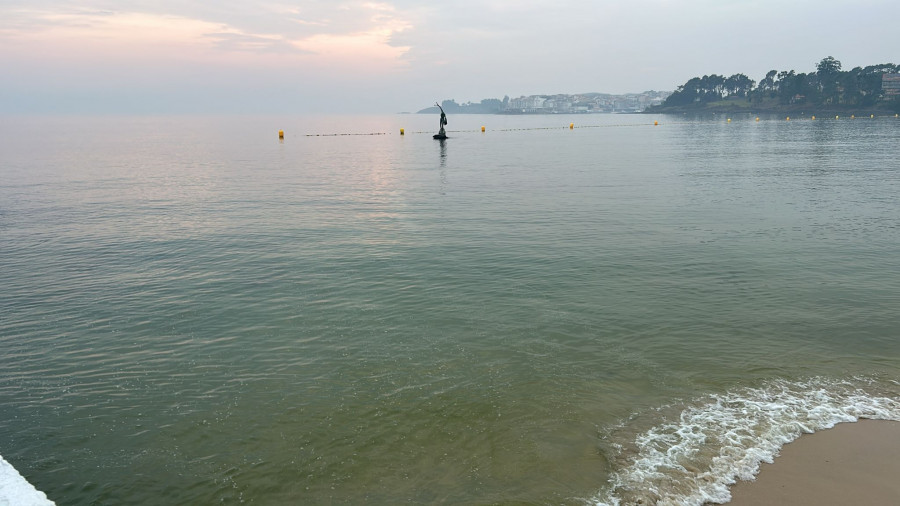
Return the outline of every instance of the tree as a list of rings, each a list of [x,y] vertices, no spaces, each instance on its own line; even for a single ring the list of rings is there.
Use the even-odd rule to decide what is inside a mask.
[[[758,89],[764,92],[773,92],[777,90],[777,87],[775,83],[775,78],[778,73],[778,70],[770,70],[766,75],[764,79],[760,81]]]
[[[882,98],[882,75],[886,73],[891,73],[900,72],[900,65],[895,65],[891,63],[883,63],[885,64],[872,65],[861,69],[857,76],[857,81],[860,93],[863,97],[861,102],[864,106],[873,104],[880,98]]]
[[[453,98],[449,100],[443,100],[441,103],[442,108],[448,112],[458,112],[461,107]]]
[[[664,103],[662,107],[693,107],[702,110],[707,103],[716,102],[731,96],[746,97],[755,103],[760,103],[762,98],[776,98],[783,106],[796,106],[802,104],[806,107],[818,108],[831,106],[840,107],[873,107],[889,109],[900,107],[900,98],[885,97],[882,90],[883,74],[900,72],[900,65],[886,63],[844,71],[840,61],[829,55],[817,64],[815,72],[798,74],[794,70],[786,71],[770,70],[755,88],[756,83],[743,74],[735,74],[729,77],[713,74],[693,78],[677,88]],[[762,103],[763,108],[772,105]]]
[[[863,97],[859,85],[859,75],[863,69],[856,67],[848,72],[841,72],[838,76],[838,82],[840,93],[840,101],[842,104],[855,105],[860,104]]]
[[[823,75],[832,76],[836,75],[841,69],[841,62],[831,56],[822,59],[816,66],[817,70],[817,73],[821,78]]]
[[[701,99],[701,79],[697,77],[694,77],[676,89],[666,100],[664,104],[667,106],[685,106],[690,105]]]
[[[734,74],[726,79],[724,86],[728,95],[733,95],[741,97],[747,97],[749,93],[753,88],[756,83],[744,74]]]
[[[790,103],[797,91],[796,76],[795,71],[791,70],[792,71],[782,71],[778,73],[777,87],[779,102],[783,104]]]
[[[721,100],[725,94],[725,86],[726,78],[720,75],[713,74],[701,77],[701,91],[702,93],[701,100],[705,102]]]
[[[504,105],[502,101],[498,99],[483,99],[480,103],[476,108],[479,112],[484,113],[491,113],[500,111],[503,109]]]
[[[839,86],[838,82],[840,75],[841,67],[841,63],[832,56],[828,56],[820,61],[817,65],[817,70],[816,75],[818,79],[818,89],[823,95],[825,102],[836,104],[840,102],[838,90]]]

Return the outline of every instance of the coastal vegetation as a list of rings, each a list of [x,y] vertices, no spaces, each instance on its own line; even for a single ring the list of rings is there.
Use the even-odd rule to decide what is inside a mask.
[[[744,74],[735,74],[729,77],[715,74],[692,78],[675,90],[661,105],[650,108],[647,112],[758,111],[823,111],[876,110],[900,112],[900,91],[894,87],[894,75],[900,72],[900,65],[888,63],[859,67],[844,72],[840,61],[829,55],[817,64],[815,72],[805,73],[771,70],[757,83]],[[891,83],[888,87],[882,83]]]
[[[495,114],[502,113],[507,107],[510,100],[508,96],[504,96],[503,101],[495,98],[484,99],[479,102],[469,102],[461,104],[452,99],[442,101],[441,106],[447,114]],[[431,114],[439,111],[439,107],[435,106],[418,111],[421,114]]]

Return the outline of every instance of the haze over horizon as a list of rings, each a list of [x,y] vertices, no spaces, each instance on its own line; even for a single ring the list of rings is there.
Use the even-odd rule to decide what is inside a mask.
[[[841,61],[845,69],[897,60],[900,41],[895,35],[900,5],[892,0],[778,2],[771,0],[710,1],[639,0],[626,3],[603,1],[492,0],[425,3],[408,0],[363,1],[281,0],[256,6],[233,0],[170,0],[113,2],[109,0],[6,0],[0,8],[0,114],[219,113],[375,113],[414,112],[446,98],[462,102],[519,95],[592,92],[617,93],[673,89],[696,75],[744,73],[758,82],[769,69],[811,72],[820,59],[830,55]]]

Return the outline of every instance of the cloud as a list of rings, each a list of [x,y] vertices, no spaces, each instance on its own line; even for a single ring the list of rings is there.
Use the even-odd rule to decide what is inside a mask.
[[[214,42],[214,48],[219,51],[228,52],[275,53],[315,54],[311,51],[307,51],[299,48],[294,44],[279,37],[271,36],[263,36],[230,32],[221,32],[203,34],[204,37],[208,38]]]
[[[130,11],[99,8],[50,8],[43,2],[44,9],[0,7],[0,38],[16,45],[18,51],[31,47],[35,55],[48,54],[55,50],[70,57],[105,58],[127,55],[132,58],[140,55],[163,60],[167,55],[179,60],[215,58],[224,64],[230,56],[241,62],[240,54],[294,56],[312,64],[349,67],[383,65],[390,67],[404,64],[402,57],[409,47],[393,43],[392,38],[411,27],[411,23],[398,13],[391,4],[380,2],[347,2],[338,4],[311,2],[309,6],[294,7],[277,4],[250,12],[243,19],[235,12],[224,14],[216,8],[200,12],[182,8],[160,13],[157,8]]]
[[[215,95],[230,86],[243,96],[273,97],[272,87],[303,88],[302,99],[314,104],[342,104],[358,95],[387,110],[408,110],[444,97],[471,101],[492,96],[589,91],[620,92],[674,88],[694,75],[744,73],[756,79],[772,68],[807,71],[826,54],[833,54],[848,67],[892,60],[894,46],[852,37],[852,26],[865,26],[874,33],[890,33],[891,23],[900,13],[897,0],[861,0],[865,8],[840,0],[799,0],[795,3],[772,0],[694,0],[634,0],[626,3],[609,0],[455,0],[451,2],[424,2],[417,0],[273,0],[263,3],[223,0],[0,0],[0,67],[8,78],[0,82],[0,98],[5,89],[27,90],[42,86],[67,90],[74,86],[156,90],[189,82],[204,94]]]
[[[350,25],[359,27],[358,20],[363,17],[367,20],[359,30],[335,30],[296,40],[295,44],[299,47],[332,59],[350,62],[355,65],[363,65],[373,70],[379,64],[385,64],[386,68],[404,66],[403,56],[411,48],[407,45],[394,43],[394,36],[412,28],[411,23],[402,17],[395,16],[393,7],[387,4],[369,2],[355,5],[365,11],[353,15],[354,20]]]

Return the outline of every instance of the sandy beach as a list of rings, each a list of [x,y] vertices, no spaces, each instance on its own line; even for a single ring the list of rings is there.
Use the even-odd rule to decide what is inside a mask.
[[[737,483],[731,490],[733,498],[728,506],[794,505],[841,506],[852,504],[900,504],[900,421],[861,420],[855,423],[841,423],[830,429],[803,436],[782,448],[780,456],[771,464],[764,463],[755,481]]]

